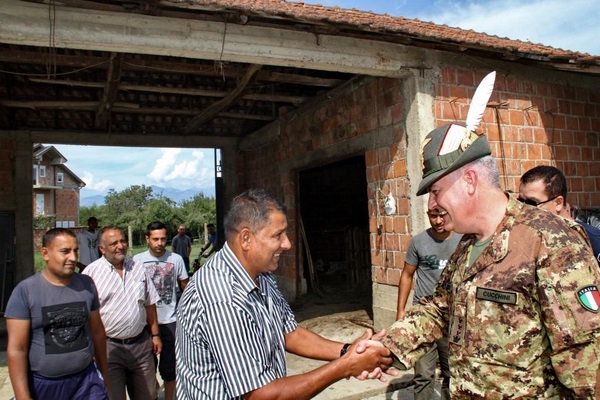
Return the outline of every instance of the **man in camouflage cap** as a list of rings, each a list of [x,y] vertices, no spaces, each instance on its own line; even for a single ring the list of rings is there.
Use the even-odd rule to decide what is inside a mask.
[[[400,369],[410,368],[441,337],[448,335],[450,348],[451,396],[456,399],[575,398],[594,398],[600,352],[600,271],[586,241],[568,224],[575,224],[543,210],[519,202],[501,190],[498,169],[486,137],[467,130],[464,126],[454,123],[437,128],[427,135],[422,147],[423,177],[418,190],[419,195],[429,193],[428,207],[447,210],[444,220],[445,229],[465,234],[441,276],[431,302],[411,308],[403,320],[393,324],[382,341],[392,352]]]

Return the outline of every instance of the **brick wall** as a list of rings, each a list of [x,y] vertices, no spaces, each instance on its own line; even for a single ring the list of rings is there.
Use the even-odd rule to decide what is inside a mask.
[[[520,176],[532,167],[539,165],[552,165],[562,170],[567,177],[569,190],[568,202],[581,207],[600,207],[600,110],[600,94],[597,90],[541,81],[528,80],[497,74],[495,88],[490,101],[501,106],[497,108],[487,108],[479,130],[487,134],[491,143],[493,154],[498,160],[504,188],[511,191],[518,191]],[[438,87],[434,113],[439,125],[458,119],[464,122],[470,101],[477,85],[487,72],[447,67],[442,70]]]
[[[290,159],[299,160],[294,167],[310,167],[316,158],[315,154],[342,155],[348,142],[374,132],[391,132],[395,143],[383,146],[375,140],[364,147],[368,190],[371,245],[372,277],[374,283],[397,286],[412,231],[410,185],[406,166],[407,146],[401,79],[370,78],[349,88],[346,92],[298,115],[282,119],[279,140],[243,155],[239,158],[241,188],[262,187],[285,201],[289,208],[288,216],[290,238],[295,247],[285,254],[278,274],[291,281],[295,280],[300,253],[297,249],[296,207],[296,169],[287,167]],[[479,130],[488,135],[501,172],[501,184],[509,191],[517,191],[520,175],[535,165],[552,164],[563,170],[567,176],[571,195],[568,201],[581,207],[600,207],[600,164],[594,160],[600,159],[600,95],[594,90],[557,82],[552,73],[540,74],[539,79],[504,75],[498,72],[494,91],[490,100],[497,107],[488,107]],[[441,68],[434,84],[433,114],[436,126],[453,121],[464,121],[476,86],[489,71],[447,66]],[[383,197],[391,192],[396,199],[398,211],[392,217],[383,214]]]
[[[297,262],[299,258],[298,243],[298,232],[295,219],[296,214],[297,178],[296,169],[287,169],[286,164],[290,159],[299,160],[302,168],[315,166],[315,164],[357,155],[357,149],[345,150],[345,143],[375,132],[386,132],[394,136],[394,144],[381,145],[376,138],[358,150],[358,154],[365,156],[368,191],[371,240],[371,253],[375,277],[379,281],[396,285],[399,278],[399,268],[403,265],[410,229],[408,210],[409,195],[405,161],[406,149],[402,124],[404,118],[401,97],[401,79],[378,79],[372,78],[351,86],[342,94],[290,118],[283,118],[278,141],[241,156],[239,161],[242,190],[251,187],[261,187],[284,200],[288,208],[288,233],[294,246],[292,250],[285,253],[277,273],[293,282],[297,280]],[[383,217],[383,204],[381,199],[391,191],[397,201],[401,216]],[[317,160],[315,153],[326,154]],[[378,225],[382,225],[381,234],[378,234]],[[290,290],[291,298],[296,295]]]

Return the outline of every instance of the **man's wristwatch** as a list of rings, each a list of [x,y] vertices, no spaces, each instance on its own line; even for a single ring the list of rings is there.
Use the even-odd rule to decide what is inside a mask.
[[[155,334],[151,334],[151,337],[158,337],[161,335],[157,333]]]
[[[348,349],[351,345],[350,343],[345,343],[340,352],[340,357],[344,356],[346,353]]]

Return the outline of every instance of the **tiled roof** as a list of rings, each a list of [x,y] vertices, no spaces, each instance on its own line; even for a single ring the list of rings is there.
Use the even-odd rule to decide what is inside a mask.
[[[177,4],[209,9],[213,11],[226,11],[270,18],[277,17],[285,19],[291,19],[309,24],[323,25],[331,29],[340,29],[337,33],[362,32],[387,36],[401,36],[399,43],[412,44],[412,41],[436,43],[470,47],[478,49],[487,49],[502,53],[517,54],[536,61],[567,62],[588,65],[600,65],[600,56],[594,56],[584,53],[554,48],[546,45],[499,37],[469,30],[465,30],[418,20],[379,14],[355,9],[343,9],[337,6],[332,7],[279,0],[177,0]]]

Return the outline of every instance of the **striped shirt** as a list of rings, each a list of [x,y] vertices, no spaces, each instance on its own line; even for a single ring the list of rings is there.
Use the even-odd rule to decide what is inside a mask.
[[[272,273],[260,274],[258,288],[226,243],[223,248],[195,273],[183,294],[178,307],[178,324],[176,342],[177,376],[177,399],[198,400],[242,399],[244,394],[264,386],[274,380],[286,376],[285,334],[297,329],[297,323],[289,306],[278,289]]]
[[[129,258],[124,258],[123,279],[118,272],[104,256],[87,266],[82,273],[92,277],[98,290],[100,305],[100,315],[105,328],[107,337],[121,339],[126,339],[139,335],[147,324],[145,307],[154,304],[159,301],[160,297],[142,265]]]

